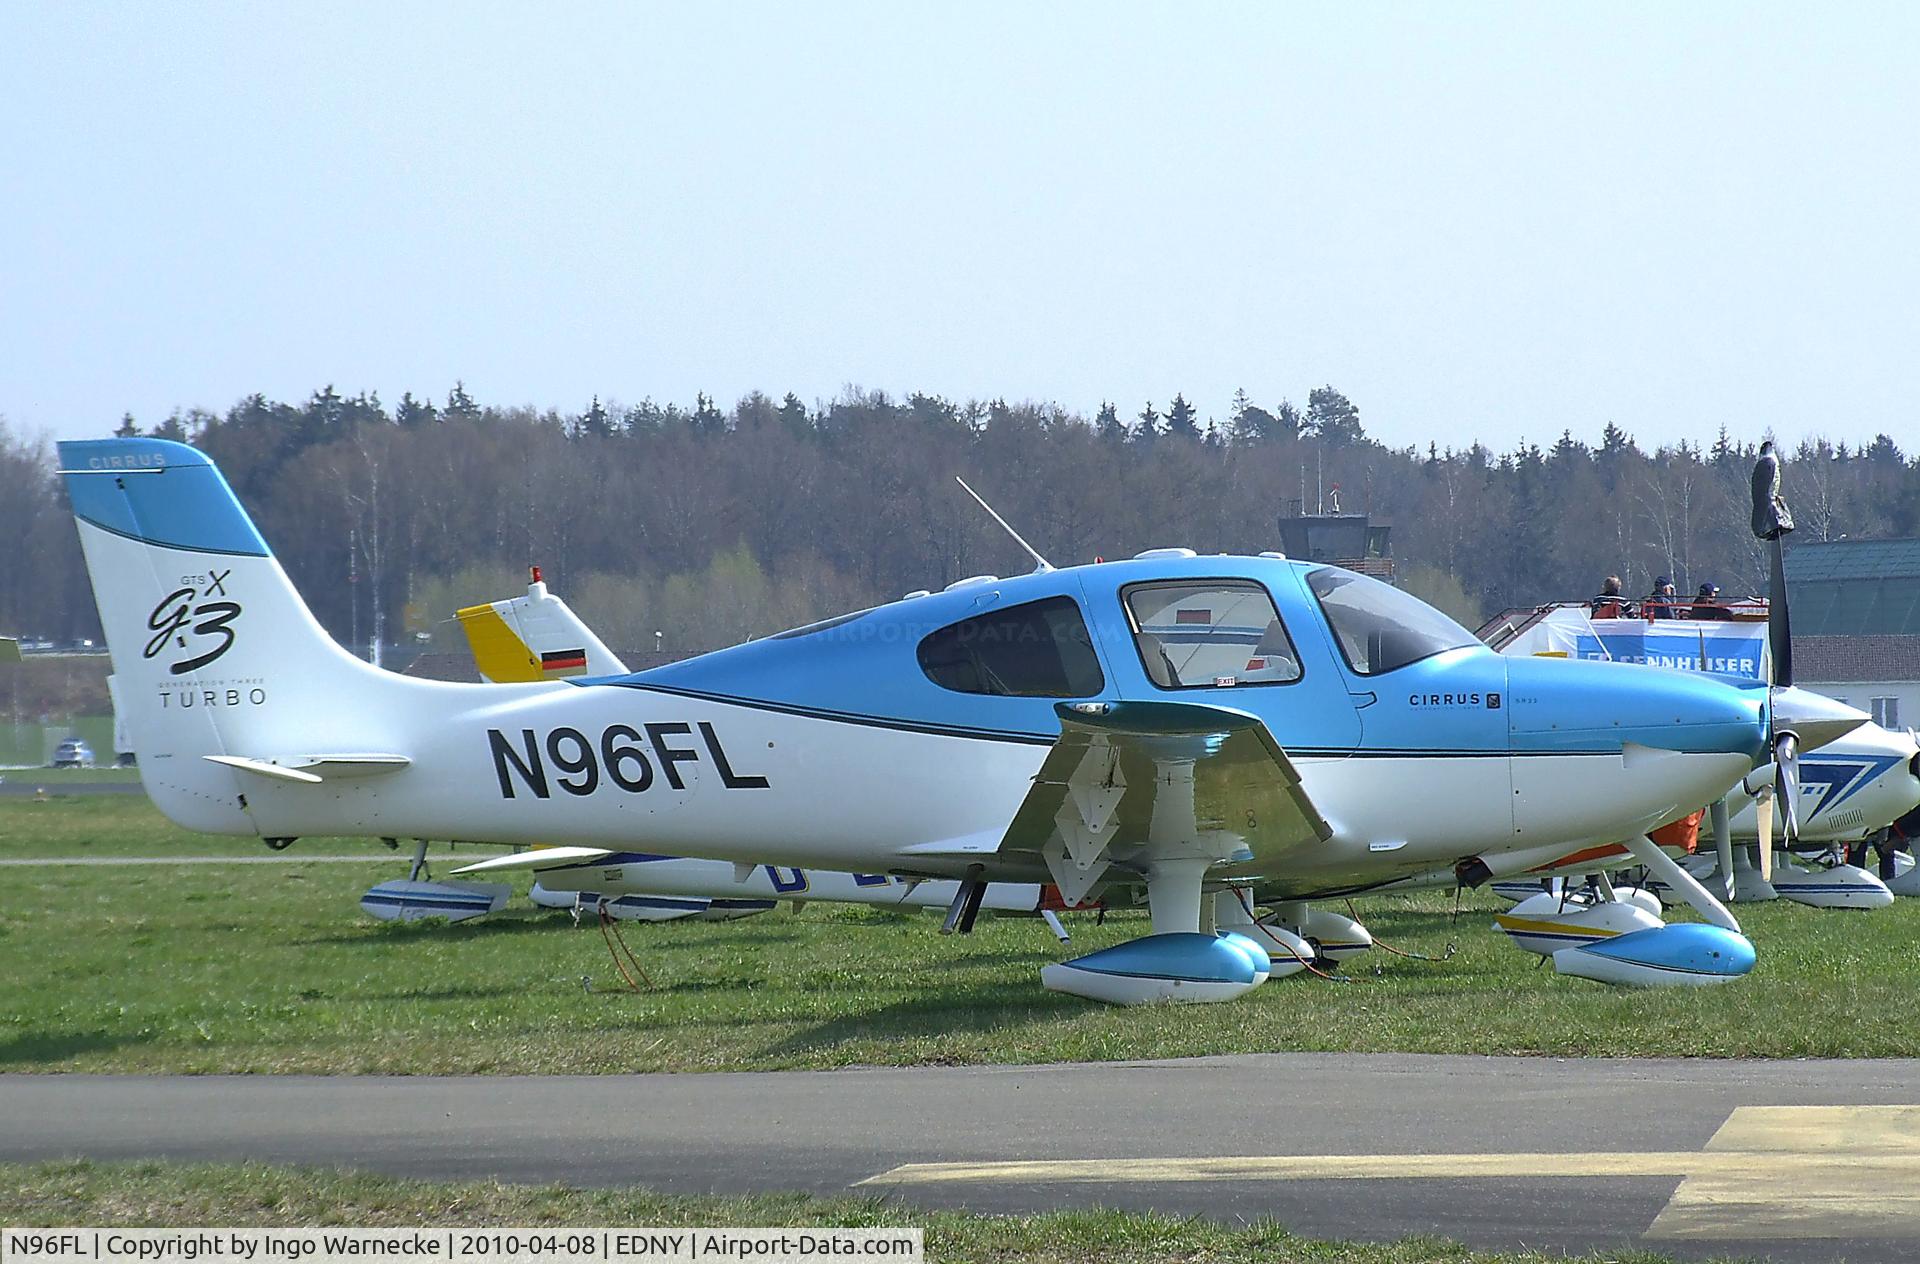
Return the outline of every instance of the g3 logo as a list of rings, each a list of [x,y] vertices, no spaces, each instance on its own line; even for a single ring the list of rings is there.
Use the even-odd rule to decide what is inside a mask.
[[[172,640],[182,652],[189,650],[188,635],[196,637],[217,636],[220,640],[208,650],[168,664],[171,674],[186,674],[208,665],[226,653],[234,645],[235,633],[230,624],[243,611],[240,604],[230,600],[209,601],[197,599],[218,595],[225,596],[224,581],[229,571],[210,573],[203,587],[191,586],[180,588],[163,597],[150,614],[147,625],[154,634],[145,647],[143,658],[152,659],[162,652]]]

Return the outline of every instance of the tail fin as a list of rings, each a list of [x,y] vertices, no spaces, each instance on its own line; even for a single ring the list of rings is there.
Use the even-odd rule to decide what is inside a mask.
[[[493,683],[530,682],[576,676],[625,675],[628,668],[559,597],[550,594],[536,567],[525,596],[460,609],[457,614],[479,672]]]
[[[242,766],[320,751],[379,750],[379,707],[381,684],[394,679],[350,656],[314,619],[219,471],[205,455],[184,445],[153,438],[61,442],[60,460],[114,668],[116,693],[147,790],[165,814],[188,828],[227,833],[255,833],[246,813]]]

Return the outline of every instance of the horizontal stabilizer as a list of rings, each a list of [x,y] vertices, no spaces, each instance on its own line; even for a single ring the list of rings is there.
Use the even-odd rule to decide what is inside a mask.
[[[268,761],[238,756],[220,755],[204,755],[207,761],[273,779],[306,784],[319,784],[323,779],[319,776]]]
[[[411,760],[404,755],[373,753],[334,753],[303,756],[296,760],[286,761],[293,767],[318,775],[327,780],[381,775],[402,770],[411,765]]]
[[[530,850],[496,857],[459,868],[452,872],[459,874],[512,870],[538,870],[597,860],[613,854],[610,850],[590,847],[558,846]]]
[[[316,784],[326,781],[379,775],[399,771],[409,766],[411,761],[408,757],[395,754],[354,753],[311,755],[273,759],[266,759],[229,755],[204,755],[205,760],[265,777],[303,784]]]

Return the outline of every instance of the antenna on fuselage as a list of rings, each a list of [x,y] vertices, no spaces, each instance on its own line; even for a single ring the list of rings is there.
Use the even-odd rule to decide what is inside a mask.
[[[1056,569],[992,508],[964,479],[956,475],[956,481],[1022,549],[1035,559],[1037,572],[1047,572]]]

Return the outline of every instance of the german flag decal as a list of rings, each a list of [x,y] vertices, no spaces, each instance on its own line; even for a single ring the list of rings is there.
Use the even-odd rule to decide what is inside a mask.
[[[587,658],[584,648],[562,650],[546,651],[541,654],[541,665],[543,677],[576,675],[585,673],[587,669]]]

